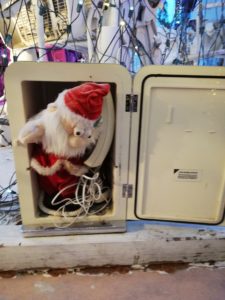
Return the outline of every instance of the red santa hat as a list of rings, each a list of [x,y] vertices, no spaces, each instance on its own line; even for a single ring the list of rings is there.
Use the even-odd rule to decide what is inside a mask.
[[[97,120],[100,116],[102,111],[103,97],[107,95],[110,89],[110,84],[100,84],[89,82],[80,85],[69,90],[68,90],[64,96],[64,102],[67,107],[70,111],[83,117],[90,120]]]

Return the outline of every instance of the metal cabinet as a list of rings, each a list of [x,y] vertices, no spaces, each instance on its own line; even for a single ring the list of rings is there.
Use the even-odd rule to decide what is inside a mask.
[[[13,64],[8,68],[6,76],[6,88],[12,136],[15,140],[19,130],[26,120],[44,107],[63,89],[74,84],[87,81],[110,82],[115,110],[115,124],[114,139],[110,151],[112,159],[108,165],[111,178],[112,196],[112,207],[105,214],[92,216],[74,223],[72,227],[60,230],[51,227],[55,220],[63,225],[66,221],[54,216],[43,215],[38,208],[40,192],[34,172],[29,169],[31,148],[14,147],[14,151],[24,232],[28,235],[37,235],[125,231],[126,220],[143,219],[148,220],[174,221],[207,224],[217,224],[222,222],[224,213],[225,129],[225,69],[220,67],[160,66],[143,67],[135,77],[131,77],[127,70],[118,65],[20,62]]]

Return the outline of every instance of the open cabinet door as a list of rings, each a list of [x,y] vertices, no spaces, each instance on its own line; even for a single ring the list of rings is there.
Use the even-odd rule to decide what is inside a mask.
[[[135,216],[141,219],[176,221],[198,223],[217,224],[222,221],[224,213],[225,155],[225,73],[222,68],[176,67],[146,67],[140,71],[135,80],[135,88],[140,100],[138,114],[133,117],[133,129],[139,124],[138,137],[136,141],[137,149],[136,164],[131,164],[132,175],[136,173],[134,202]],[[135,143],[134,139],[131,144]]]

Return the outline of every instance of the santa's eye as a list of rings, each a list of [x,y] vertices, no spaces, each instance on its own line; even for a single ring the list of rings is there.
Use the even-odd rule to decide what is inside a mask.
[[[84,132],[83,131],[81,128],[75,128],[74,131],[74,135],[77,136],[82,136]]]

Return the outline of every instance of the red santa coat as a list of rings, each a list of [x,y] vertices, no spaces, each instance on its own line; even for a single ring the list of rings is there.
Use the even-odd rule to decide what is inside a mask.
[[[41,145],[35,145],[34,152],[32,156],[32,162],[31,167],[39,174],[38,178],[40,186],[48,195],[52,196],[56,195],[60,191],[61,191],[66,187],[70,185],[78,183],[79,177],[70,174],[63,166],[64,165],[57,163],[64,160],[68,161],[74,165],[78,165],[82,166],[83,162],[81,158],[71,158],[67,159],[63,157],[58,156],[52,153],[46,153],[43,149]],[[75,184],[74,186],[64,190],[61,194],[64,197],[73,197],[76,189]],[[40,169],[45,170],[53,170],[54,173],[50,175],[44,175],[40,174]],[[38,164],[38,168],[34,167]],[[55,172],[54,170],[55,167]]]

